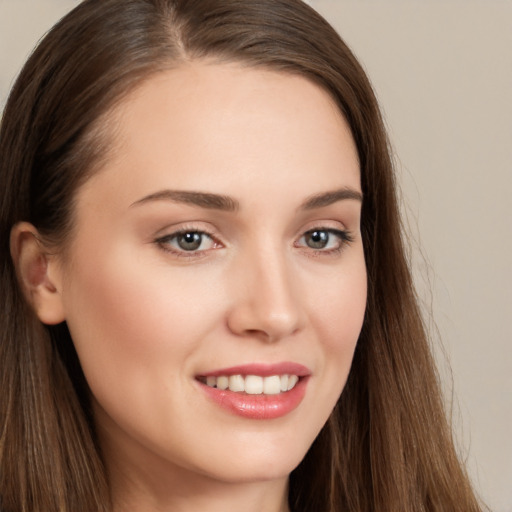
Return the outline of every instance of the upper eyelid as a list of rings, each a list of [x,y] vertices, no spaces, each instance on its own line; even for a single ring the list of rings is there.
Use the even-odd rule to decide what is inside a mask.
[[[168,225],[163,228],[159,229],[153,236],[154,239],[159,238],[165,238],[179,235],[179,234],[195,232],[199,233],[203,233],[209,236],[214,237],[219,233],[218,229],[214,227],[205,226],[203,222],[199,223],[202,225],[192,224],[188,224],[186,222],[175,225]]]
[[[304,223],[303,226],[305,226],[304,230],[308,231],[312,229],[331,229],[329,228],[338,229],[347,229],[347,224],[341,220],[337,218],[321,218]]]

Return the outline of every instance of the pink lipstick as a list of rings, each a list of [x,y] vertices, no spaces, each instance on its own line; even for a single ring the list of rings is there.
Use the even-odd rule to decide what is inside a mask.
[[[277,364],[252,364],[235,366],[203,373],[196,378],[207,397],[223,408],[237,415],[250,419],[272,419],[281,417],[289,413],[298,407],[305,395],[308,380],[311,373],[309,369],[302,365],[295,363],[286,362]]]

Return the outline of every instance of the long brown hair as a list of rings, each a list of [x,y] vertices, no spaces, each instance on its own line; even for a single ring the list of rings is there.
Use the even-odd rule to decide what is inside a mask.
[[[328,23],[299,0],[85,0],[53,28],[29,59],[14,86],[4,112],[0,134],[0,242],[2,305],[0,312],[0,490],[2,511],[86,512],[111,510],[107,477],[96,440],[86,384],[66,325],[42,326],[22,294],[9,251],[9,233],[16,221],[30,221],[49,244],[64,245],[73,227],[73,199],[79,186],[100,166],[108,144],[108,114],[111,108],[146,78],[190,59],[211,58],[305,76],[331,94],[350,126],[359,154],[363,195],[362,228],[368,278],[368,299],[365,319],[348,382],[328,422],[301,463],[290,476],[289,501],[293,512],[447,511],[474,512],[481,510],[458,460],[442,404],[438,382],[405,256],[388,142],[374,94],[360,64]]]

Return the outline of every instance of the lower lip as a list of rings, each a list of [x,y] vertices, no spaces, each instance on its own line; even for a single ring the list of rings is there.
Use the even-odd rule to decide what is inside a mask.
[[[289,391],[274,395],[253,395],[214,388],[199,382],[201,387],[210,399],[223,408],[239,416],[249,419],[265,420],[278,418],[288,414],[298,407],[305,395],[308,377],[301,377],[295,387]]]

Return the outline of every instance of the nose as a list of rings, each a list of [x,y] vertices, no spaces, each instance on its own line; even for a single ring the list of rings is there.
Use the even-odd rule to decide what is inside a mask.
[[[228,315],[227,323],[230,330],[238,336],[258,338],[267,342],[274,342],[292,335],[302,328],[305,318],[304,312],[301,305],[301,297],[297,289],[297,283],[290,266],[279,254],[266,252],[254,255],[250,258],[243,258],[241,263],[233,274],[234,300]]]

